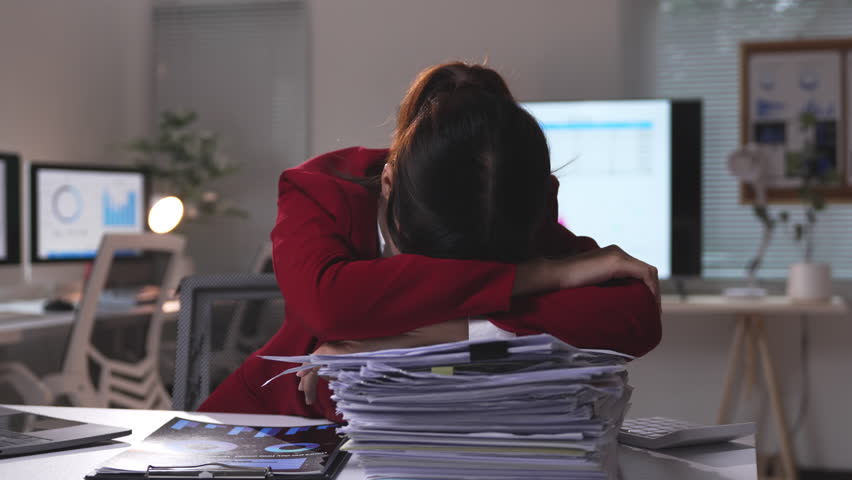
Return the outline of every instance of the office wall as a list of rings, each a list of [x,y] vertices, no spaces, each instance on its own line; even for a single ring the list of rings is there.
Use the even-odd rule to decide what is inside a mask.
[[[622,68],[623,41],[620,33],[622,3],[616,0],[591,1],[538,0],[530,3],[507,0],[438,0],[428,1],[362,0],[353,3],[336,0],[313,0],[308,3],[310,45],[308,156],[353,145],[387,146],[398,101],[418,71],[432,64],[457,59],[488,62],[504,74],[518,97],[524,99],[621,97],[625,84]],[[203,235],[202,228],[188,230],[196,272],[242,269],[248,264],[246,246],[266,238],[274,220],[274,199],[268,208],[254,208],[247,221],[226,221],[239,227],[240,242],[224,236]],[[249,155],[242,159],[240,178],[278,179],[262,162]],[[252,190],[234,189],[232,198],[249,206],[261,201],[262,187]],[[305,159],[276,153],[273,158],[279,169],[295,166]],[[222,256],[220,251],[233,251],[234,255]]]
[[[312,109],[310,150],[315,153],[353,145],[387,146],[397,105],[416,73],[429,65],[450,60],[487,61],[504,75],[518,98],[524,100],[622,97],[625,87],[621,22],[626,2],[614,0],[538,0],[527,2],[512,0],[433,0],[426,2],[386,0],[363,0],[356,2],[342,2],[335,0],[313,0],[312,5]]]
[[[0,4],[0,134],[0,149],[20,152],[23,160],[48,160],[54,162],[95,163],[116,163],[126,159],[121,147],[129,138],[144,134],[148,125],[150,62],[150,1],[80,0],[3,0]],[[31,274],[35,283],[56,283],[80,278],[83,266],[36,267]],[[4,267],[0,272],[0,287],[7,287],[23,280],[24,275],[19,267]],[[24,254],[28,254],[29,238],[24,238]],[[28,211],[21,218],[28,222]]]

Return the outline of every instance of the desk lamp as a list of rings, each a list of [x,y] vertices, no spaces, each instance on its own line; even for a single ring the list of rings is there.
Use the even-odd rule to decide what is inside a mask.
[[[749,262],[746,269],[748,276],[748,283],[746,287],[734,287],[725,289],[723,293],[727,297],[750,298],[759,298],[767,295],[766,289],[757,286],[756,274],[760,266],[771,241],[775,226],[775,220],[770,217],[767,211],[766,182],[767,173],[770,158],[766,148],[753,143],[749,143],[741,149],[732,152],[728,158],[729,171],[743,183],[751,185],[754,192],[753,208],[755,214],[759,219],[763,228],[762,239],[758,250],[753,258]]]
[[[149,228],[155,233],[162,234],[172,231],[180,222],[184,213],[184,207],[182,201],[178,198],[174,196],[169,196],[160,199],[154,203],[149,212],[148,219]]]

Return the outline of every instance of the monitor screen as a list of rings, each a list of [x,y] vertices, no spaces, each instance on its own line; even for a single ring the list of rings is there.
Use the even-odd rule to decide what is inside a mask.
[[[130,169],[68,166],[60,165],[33,165],[31,170],[32,220],[32,261],[37,262],[87,260],[94,258],[103,233],[140,233],[145,231],[145,213],[147,208],[146,179],[142,171]]]
[[[551,156],[551,166],[560,182],[558,197],[560,222],[577,235],[591,236],[602,246],[616,244],[633,256],[657,267],[660,277],[666,278],[676,274],[699,274],[695,270],[696,261],[700,266],[700,248],[679,239],[680,199],[673,203],[673,189],[676,183],[688,180],[675,179],[683,169],[677,163],[687,162],[700,164],[700,142],[692,146],[688,155],[674,141],[679,135],[674,131],[685,127],[684,121],[671,100],[612,100],[607,101],[557,102],[530,102],[521,104],[539,121],[547,140]],[[700,193],[700,175],[688,179]],[[700,103],[698,109],[696,136],[700,139]],[[700,219],[700,210],[686,213]],[[683,263],[683,249],[687,249],[688,262]],[[700,221],[690,223],[700,228]]]

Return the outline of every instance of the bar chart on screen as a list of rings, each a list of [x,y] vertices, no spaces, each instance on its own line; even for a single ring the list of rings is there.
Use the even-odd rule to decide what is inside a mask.
[[[126,226],[134,226],[136,223],[136,192],[131,190],[125,190],[120,193],[110,192],[109,189],[104,189],[102,196],[103,217],[104,227]]]

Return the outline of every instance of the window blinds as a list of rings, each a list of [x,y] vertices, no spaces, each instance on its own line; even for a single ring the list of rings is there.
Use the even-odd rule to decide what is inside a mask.
[[[749,206],[739,204],[737,182],[727,171],[727,155],[739,145],[739,43],[748,40],[773,40],[799,38],[852,37],[852,2],[846,0],[809,2],[790,0],[712,1],[690,0],[664,0],[659,2],[655,47],[656,77],[656,97],[702,98],[704,103],[703,206],[703,268],[705,277],[728,278],[742,277],[746,263],[757,252],[762,229]],[[835,278],[852,278],[852,204],[831,204],[819,215],[815,239],[815,260],[831,263]],[[760,272],[761,277],[775,278],[786,277],[789,265],[802,259],[802,250],[793,240],[792,225],[779,225]],[[796,220],[802,217],[802,208],[797,205],[775,205],[771,211],[788,210]]]
[[[282,170],[303,162],[307,154],[308,50],[307,9],[302,1],[183,0],[157,3],[154,10],[154,84],[155,112],[181,108],[197,111],[201,127],[220,134],[222,151],[240,170],[234,175],[223,179],[218,190],[240,208],[249,212],[249,219],[219,218],[187,229],[191,239],[204,236],[204,241],[193,242],[193,255],[198,271],[237,271],[247,269],[250,257],[267,238],[275,220],[278,176]]]

